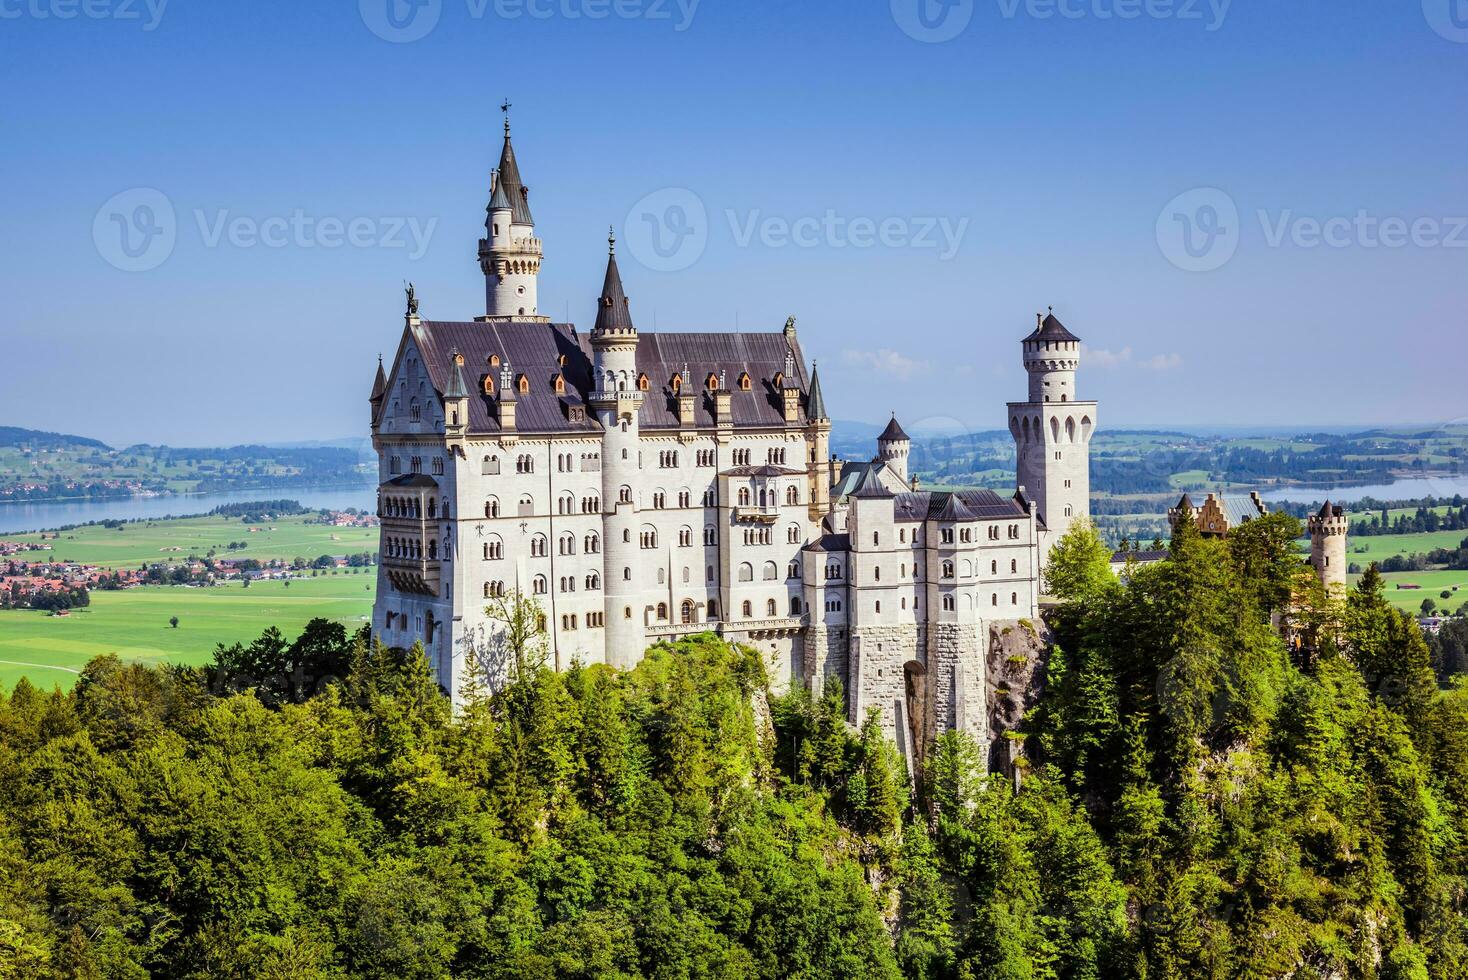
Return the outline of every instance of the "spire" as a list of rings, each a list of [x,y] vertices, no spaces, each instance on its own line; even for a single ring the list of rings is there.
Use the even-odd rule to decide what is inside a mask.
[[[461,359],[457,350],[454,350],[450,356],[451,370],[449,385],[443,396],[445,400],[457,398],[468,398],[468,392],[462,370]]]
[[[609,331],[626,331],[635,332],[635,327],[630,316],[628,301],[624,291],[615,255],[615,236],[609,231],[609,257],[603,289],[598,301],[598,310],[593,332],[597,334]]]
[[[908,436],[896,420],[894,412],[887,426],[878,438],[878,442],[896,442],[900,441],[905,442],[910,441]]]
[[[371,402],[376,402],[382,399],[385,395],[387,388],[387,384],[382,357],[379,353],[378,363],[375,380],[370,398]]]
[[[534,225],[528,202],[528,190],[522,181],[509,133],[508,102],[502,108],[506,114],[504,143],[495,181],[495,190],[497,194],[502,191],[510,203],[513,211],[512,220],[515,224]],[[495,205],[491,200],[491,209]]]
[[[824,419],[828,418],[819,380],[817,365],[813,361],[810,383],[808,403],[808,415],[813,419]]]

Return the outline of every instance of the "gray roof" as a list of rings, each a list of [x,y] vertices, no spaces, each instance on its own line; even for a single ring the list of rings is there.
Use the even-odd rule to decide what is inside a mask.
[[[975,520],[1023,518],[1029,514],[1016,497],[1003,497],[991,490],[981,489],[964,491],[917,491],[896,495],[895,518],[900,521],[917,521],[934,520],[946,522],[955,522]]]
[[[529,392],[517,397],[516,427],[519,432],[599,432],[601,427],[591,412],[578,422],[569,421],[570,406],[585,406],[592,384],[592,351],[589,336],[579,333],[573,325],[523,321],[454,322],[425,320],[406,328],[420,350],[436,390],[444,393],[451,385],[449,356],[455,349],[464,355],[466,383],[469,389],[469,432],[491,433],[500,431],[493,397],[483,394],[483,376],[500,369],[489,367],[489,357],[496,354],[529,380]],[[731,379],[748,372],[753,382],[750,392],[731,385],[730,401],[735,427],[785,428],[783,398],[773,379],[786,367],[786,352],[792,343],[780,333],[644,333],[638,338],[637,369],[649,377],[650,388],[638,415],[642,429],[681,429],[671,379],[687,365],[696,388],[695,425],[705,428],[715,427],[713,395],[701,381],[709,375],[724,372]],[[553,382],[558,373],[565,377],[565,394],[555,394]],[[796,369],[805,387],[803,362],[796,346]]]
[[[865,499],[893,498],[897,495],[886,486],[880,478],[880,471],[886,465],[878,463],[862,471],[855,485],[850,491],[850,496]]]
[[[512,222],[519,224],[534,225],[528,203],[528,190],[522,181],[509,134],[506,131],[496,182],[496,190],[502,189],[513,205]]]
[[[1262,516],[1263,512],[1254,498],[1247,494],[1220,494],[1219,498],[1221,507],[1231,527],[1236,527],[1248,521]]]
[[[388,485],[395,487],[430,488],[435,488],[439,485],[432,477],[421,473],[409,473],[395,477],[388,481]]]
[[[818,539],[805,546],[804,550],[816,552],[845,552],[850,550],[850,533],[828,533],[823,535]]]
[[[370,399],[374,403],[382,399],[385,394],[387,387],[387,381],[381,356],[379,354],[377,369]]]
[[[498,171],[496,171],[491,198],[487,209],[492,212],[498,210],[513,210],[513,203],[505,190],[504,182],[499,177]]]
[[[1077,342],[1081,339],[1072,334],[1052,313],[1047,314],[1038,324],[1035,330],[1025,338],[1025,341]]]
[[[1144,551],[1120,551],[1114,552],[1110,562],[1120,564],[1131,560],[1143,564],[1153,563],[1164,560],[1170,556],[1170,552],[1166,550],[1148,550]]]
[[[897,422],[894,413],[888,424],[882,433],[878,436],[878,442],[910,441],[908,436]]]

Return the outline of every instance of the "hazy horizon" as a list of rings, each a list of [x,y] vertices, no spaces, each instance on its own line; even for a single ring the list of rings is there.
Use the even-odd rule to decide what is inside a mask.
[[[1460,365],[1468,283],[1468,132],[1459,124],[1468,94],[1468,40],[1421,6],[1154,4],[1128,18],[1112,0],[951,0],[937,22],[909,18],[918,0],[859,5],[823,0],[771,10],[714,0],[629,0],[613,8],[596,0],[425,0],[416,7],[376,0],[325,6],[96,3],[66,20],[38,0],[5,19],[8,150],[0,160],[0,196],[12,233],[0,240],[9,372],[0,394],[0,420],[124,444],[217,445],[367,435],[367,396],[379,351],[391,358],[402,331],[403,281],[415,281],[425,317],[458,320],[482,313],[483,282],[475,256],[506,97],[544,251],[541,312],[589,328],[605,261],[607,225],[616,226],[633,317],[642,330],[778,330],[792,314],[836,417],[1002,429],[1007,401],[1026,397],[1018,343],[1048,305],[1088,346],[1078,394],[1099,400],[1101,428],[1272,427],[1293,431],[1450,423],[1468,416]]]

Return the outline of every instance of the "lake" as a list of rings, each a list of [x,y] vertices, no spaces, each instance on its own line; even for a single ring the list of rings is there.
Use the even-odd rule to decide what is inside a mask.
[[[149,519],[205,513],[222,504],[263,500],[292,499],[309,508],[376,510],[376,488],[372,485],[350,487],[247,490],[149,497],[129,497],[100,500],[75,500],[0,504],[0,534],[42,530],[95,521]]]
[[[1428,497],[1449,498],[1460,494],[1468,498],[1468,475],[1444,475],[1401,479],[1389,484],[1377,484],[1343,487],[1289,487],[1262,492],[1261,497],[1269,503],[1284,500],[1302,502],[1322,502],[1327,499],[1342,503],[1352,503],[1369,496],[1381,500],[1402,500]]]

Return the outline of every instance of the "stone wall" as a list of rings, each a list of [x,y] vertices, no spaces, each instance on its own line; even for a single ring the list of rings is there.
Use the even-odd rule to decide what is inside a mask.
[[[930,701],[928,741],[940,731],[959,730],[967,732],[982,740],[987,729],[987,716],[985,698],[985,654],[987,647],[987,630],[981,623],[932,623],[928,629],[928,665]]]
[[[819,698],[824,690],[826,680],[833,677],[841,681],[844,691],[850,692],[848,668],[848,630],[844,627],[829,627],[819,623],[814,623],[804,631],[804,653],[803,676],[811,691],[813,697]]]

